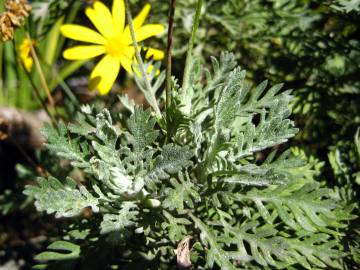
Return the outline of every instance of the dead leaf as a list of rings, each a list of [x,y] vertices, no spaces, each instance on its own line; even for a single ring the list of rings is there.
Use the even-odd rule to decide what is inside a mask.
[[[194,237],[190,236],[186,236],[178,245],[177,250],[176,248],[175,252],[177,256],[177,264],[180,270],[181,269],[191,269],[192,265],[190,258],[190,240]]]

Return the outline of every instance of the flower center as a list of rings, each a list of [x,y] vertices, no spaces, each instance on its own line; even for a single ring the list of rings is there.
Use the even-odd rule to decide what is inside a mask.
[[[109,38],[107,41],[106,48],[108,54],[114,57],[120,57],[124,55],[128,46],[129,45],[124,42],[125,41],[122,37],[121,35],[120,35]]]

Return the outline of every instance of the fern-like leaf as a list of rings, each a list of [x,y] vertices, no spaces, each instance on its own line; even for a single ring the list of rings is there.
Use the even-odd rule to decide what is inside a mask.
[[[127,122],[127,127],[129,131],[126,135],[128,141],[131,145],[135,153],[140,155],[143,150],[148,146],[154,143],[158,136],[159,132],[153,129],[156,121],[151,115],[150,110],[145,111],[140,107],[135,107],[134,113],[130,117]]]
[[[38,211],[45,211],[49,214],[55,213],[55,217],[70,217],[78,215],[82,212],[84,208],[89,207],[95,212],[99,212],[98,201],[84,186],[77,187],[75,181],[67,177],[66,183],[62,184],[60,181],[53,177],[49,177],[48,179],[43,178],[39,178],[36,185],[28,185],[23,193],[34,198],[35,198],[35,205]]]
[[[155,161],[154,166],[147,176],[149,181],[155,181],[169,178],[171,174],[175,174],[181,171],[181,169],[186,168],[193,163],[189,160],[194,154],[186,147],[181,147],[173,144],[169,144],[164,146],[162,151],[160,155],[156,157]]]
[[[45,124],[44,128],[41,131],[43,135],[47,140],[47,144],[45,144],[48,149],[53,152],[60,157],[70,160],[72,165],[80,168],[84,168],[88,167],[86,160],[86,153],[83,152],[80,145],[77,141],[72,141],[68,139],[68,135],[67,130],[64,124],[60,123],[58,126],[58,129],[53,128],[50,124]]]
[[[135,220],[138,213],[136,204],[132,202],[123,202],[122,205],[121,209],[115,214],[105,214],[101,223],[101,233],[103,234],[107,234],[107,233],[116,231],[120,232],[124,230],[128,227],[132,226],[136,224]]]
[[[337,234],[336,231],[332,231],[327,227],[339,228],[345,225],[338,222],[350,216],[345,212],[342,214],[336,211],[338,202],[331,198],[331,193],[329,189],[321,188],[317,182],[313,182],[300,187],[301,188],[291,191],[291,186],[287,185],[274,188],[270,188],[262,190],[254,189],[245,194],[237,194],[232,196],[237,200],[250,200],[254,202],[259,212],[266,221],[272,223],[269,211],[276,211],[276,213],[283,222],[295,231],[305,230],[311,232],[325,231],[329,233]],[[265,207],[268,203],[272,206]]]
[[[80,246],[70,242],[66,241],[56,241],[52,243],[46,248],[51,251],[45,251],[35,256],[35,260],[42,261],[58,261],[74,259],[79,258],[81,249],[80,250]]]
[[[179,181],[174,179],[170,179],[171,185],[172,183],[173,188],[167,188],[164,190],[165,198],[162,204],[164,208],[171,210],[177,209],[180,212],[182,212],[184,208],[185,203],[189,208],[193,208],[194,206],[193,200],[199,203],[201,199],[195,185],[190,180],[188,176],[186,181],[180,173],[179,175]]]

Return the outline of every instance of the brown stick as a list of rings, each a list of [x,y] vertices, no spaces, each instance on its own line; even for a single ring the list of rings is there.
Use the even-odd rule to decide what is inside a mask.
[[[35,66],[39,74],[40,80],[40,82],[48,98],[50,106],[55,107],[55,103],[52,97],[43,72],[38,58],[35,50],[31,42],[30,41],[30,52],[35,64]],[[27,33],[27,38],[31,41],[31,39],[29,33]]]
[[[166,69],[166,109],[170,108],[171,102],[171,82],[172,64],[172,60],[173,32],[174,14],[175,12],[176,0],[170,0],[169,20],[168,25],[167,47],[166,56],[166,60],[167,64]]]

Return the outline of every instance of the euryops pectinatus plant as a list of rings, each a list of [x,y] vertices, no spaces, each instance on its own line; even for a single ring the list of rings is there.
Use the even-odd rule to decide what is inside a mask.
[[[73,220],[66,231],[63,240],[56,241],[48,247],[49,251],[38,254],[37,259],[62,269],[188,269],[265,269],[277,268],[296,269],[343,268],[342,260],[347,254],[341,243],[347,223],[352,217],[350,206],[345,206],[336,191],[325,187],[317,178],[320,164],[314,157],[308,157],[298,148],[285,149],[285,143],[297,134],[298,130],[291,119],[291,92],[280,85],[269,86],[266,81],[252,88],[246,82],[246,72],[238,66],[232,53],[223,52],[219,59],[212,58],[212,68],[205,68],[192,52],[202,1],[198,0],[182,84],[168,72],[166,76],[158,63],[142,61],[127,1],[122,6],[119,22],[125,20],[125,6],[136,59],[132,65],[136,82],[149,104],[149,108],[138,105],[126,95],[119,97],[125,109],[118,114],[106,109],[99,111],[88,105],[83,105],[75,123],[65,124],[60,123],[58,129],[48,125],[42,131],[47,140],[46,147],[60,159],[69,161],[75,172],[61,179],[51,176],[38,179],[37,183],[26,187],[25,194],[34,198],[37,209],[56,216]],[[161,94],[166,77],[166,92]]]

